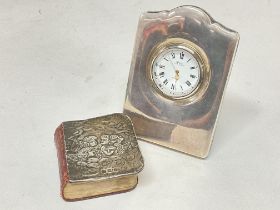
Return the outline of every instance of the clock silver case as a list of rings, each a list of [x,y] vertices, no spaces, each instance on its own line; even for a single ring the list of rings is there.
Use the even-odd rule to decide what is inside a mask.
[[[143,140],[188,154],[198,157],[204,158],[208,155],[213,138],[221,103],[233,60],[239,41],[239,37],[238,33],[218,23],[206,12],[202,9],[194,6],[181,6],[169,11],[147,12],[141,15],[138,26],[128,82],[124,108],[124,113],[130,116],[133,122],[136,134],[139,139]],[[198,50],[204,57],[197,60],[203,64],[203,77],[201,78],[200,85],[192,94],[182,98],[171,98],[165,96],[159,91],[154,86],[150,73],[150,66],[154,58],[153,53],[158,46],[165,45],[168,40],[184,40],[184,43],[188,43],[186,47],[190,49],[195,46],[194,50]],[[183,43],[176,43],[179,47]]]

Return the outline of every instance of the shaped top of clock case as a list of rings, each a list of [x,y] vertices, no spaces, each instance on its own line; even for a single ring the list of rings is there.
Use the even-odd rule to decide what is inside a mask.
[[[222,97],[227,78],[229,74],[231,64],[238,44],[239,36],[237,32],[227,28],[215,21],[203,10],[194,6],[181,6],[169,11],[147,12],[142,14],[139,21],[134,50],[131,66],[129,80],[128,80],[126,104],[130,104],[134,108],[134,112],[138,112],[160,120],[167,120],[168,122],[180,124],[184,126],[211,128],[216,117]],[[149,54],[153,47],[161,43],[167,39],[173,37],[186,39],[201,47],[208,57],[211,70],[211,79],[207,90],[202,99],[190,104],[186,105],[179,101],[165,100],[154,91],[149,82],[146,76],[146,67]],[[205,120],[196,120],[201,118]],[[187,105],[187,112],[185,111]]]

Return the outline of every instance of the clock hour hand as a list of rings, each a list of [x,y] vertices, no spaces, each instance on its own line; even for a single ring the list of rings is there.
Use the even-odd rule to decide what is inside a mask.
[[[179,75],[179,70],[175,70],[175,79],[176,81],[179,80],[180,76]]]
[[[171,63],[175,72],[175,77],[173,78],[177,81],[179,78],[179,70],[176,69],[174,64],[170,58],[170,56],[168,56],[169,60]]]
[[[175,76],[170,78],[176,79],[174,80],[177,81],[180,79],[179,72],[177,69],[175,72]]]

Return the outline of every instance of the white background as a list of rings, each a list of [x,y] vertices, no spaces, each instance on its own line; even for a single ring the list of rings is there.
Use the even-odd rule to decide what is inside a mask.
[[[280,209],[280,110],[280,60],[279,56],[280,24],[280,3],[276,0],[246,1],[242,0],[228,1],[221,0],[203,1],[148,0],[144,1],[125,1],[61,0],[51,1],[27,0],[23,1],[9,0],[0,0],[0,185],[0,209],[60,209],[131,210],[142,209],[160,210],[169,209],[225,210],[238,209],[250,210],[267,209]],[[136,189],[128,193],[77,202],[64,202],[59,195],[59,179],[56,152],[53,139],[54,130],[62,121],[84,119],[122,111],[126,87],[137,24],[140,13],[149,10],[170,9],[183,4],[193,4],[204,8],[218,21],[240,33],[241,40],[226,93],[210,156],[205,160],[195,158],[143,142],[139,142],[145,161],[145,167],[139,177],[139,183]]]

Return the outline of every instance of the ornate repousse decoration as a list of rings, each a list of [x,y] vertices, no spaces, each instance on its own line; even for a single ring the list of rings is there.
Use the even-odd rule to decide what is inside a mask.
[[[81,181],[89,179],[98,179],[113,178],[119,176],[133,174],[137,173],[143,169],[143,159],[138,146],[132,124],[129,118],[122,114],[114,114],[107,116],[80,121],[72,121],[63,123],[64,128],[66,157],[70,181]]]

